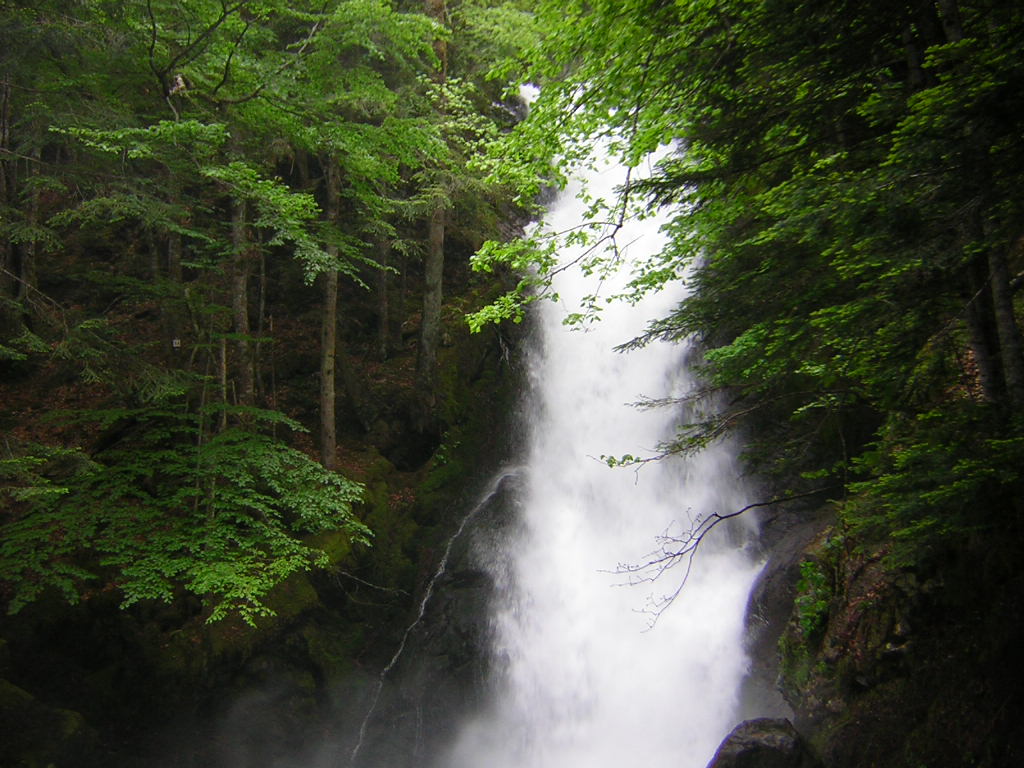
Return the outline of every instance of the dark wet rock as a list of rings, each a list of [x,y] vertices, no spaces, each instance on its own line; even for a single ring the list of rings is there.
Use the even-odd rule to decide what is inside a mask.
[[[471,510],[463,531],[454,539],[445,568],[436,577],[430,598],[423,607],[423,613],[410,628],[400,656],[384,677],[378,700],[367,721],[355,766],[384,766],[400,768],[429,765],[455,735],[455,730],[465,715],[483,706],[490,664],[490,606],[497,582],[501,582],[508,555],[498,544],[517,521],[517,496],[521,480],[518,471],[511,469],[499,475],[490,492]]]
[[[806,744],[789,720],[772,718],[758,718],[740,723],[724,740],[707,768],[818,768],[820,764],[811,753]]]
[[[741,717],[767,716],[792,718],[792,709],[783,696],[779,685],[780,667],[779,641],[791,618],[800,572],[800,563],[821,537],[831,519],[829,510],[777,510],[761,519],[761,544],[770,555],[751,592],[747,609],[747,630],[745,646],[751,660],[751,671],[743,685]]]

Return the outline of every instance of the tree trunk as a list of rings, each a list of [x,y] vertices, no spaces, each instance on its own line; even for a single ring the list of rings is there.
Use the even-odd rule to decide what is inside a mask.
[[[952,43],[959,42],[963,39],[963,32],[958,0],[937,0],[937,5],[939,10],[942,27],[947,41]]]
[[[916,92],[924,86],[925,80],[925,71],[923,65],[923,57],[921,48],[915,38],[912,26],[908,23],[904,25],[902,36],[908,73],[907,78],[911,91]]]
[[[325,468],[333,470],[337,465],[336,406],[337,315],[338,291],[338,272],[336,266],[339,251],[335,244],[329,244],[327,250],[333,264],[323,275],[324,288],[321,339],[320,401],[321,415],[321,460]],[[330,223],[337,223],[340,215],[340,170],[333,158],[326,158],[326,217]]]
[[[254,375],[257,395],[261,403],[266,403],[267,391],[262,371],[263,367],[262,340],[265,335],[266,297],[268,288],[265,253],[261,250],[257,255],[258,267],[258,298],[256,318],[256,338],[254,342]]]
[[[253,249],[248,229],[247,216],[247,206],[245,201],[235,199],[232,203],[232,234],[233,256],[231,266],[231,293],[233,321],[237,359],[236,367],[238,386],[237,396],[239,404],[249,406],[254,404],[254,373],[251,349],[251,330],[249,318],[248,287]]]
[[[440,317],[443,291],[444,244],[446,220],[445,202],[439,193],[434,202],[429,221],[428,248],[425,264],[425,282],[421,328],[417,362],[417,382],[426,404],[432,408],[435,397],[437,355],[440,342],[441,322]],[[437,83],[444,83],[447,77],[448,51],[446,42],[442,37],[434,41],[434,49],[440,63],[434,77]],[[424,0],[425,13],[442,25],[447,24],[446,0]],[[445,109],[443,104],[440,108],[443,119]]]
[[[417,380],[429,403],[433,403],[437,357],[440,341],[443,283],[445,220],[445,210],[442,203],[437,203],[429,221],[428,250],[425,266],[425,284],[419,349],[417,361]]]
[[[982,400],[993,403],[1002,401],[1005,395],[997,332],[993,320],[993,306],[991,288],[985,263],[983,259],[975,257],[968,266],[967,274],[969,290],[972,294],[968,297],[967,314],[969,341],[977,371]]]
[[[377,330],[377,353],[380,361],[385,361],[389,358],[391,335],[391,312],[389,292],[390,288],[389,271],[391,246],[386,240],[381,239],[378,245],[378,262],[381,268],[378,272],[377,279],[377,305],[378,309]]]
[[[220,340],[219,355],[219,377],[221,401],[223,405],[227,405],[229,401],[228,382],[228,365],[227,342],[226,338],[222,336]],[[226,430],[228,422],[226,409],[221,409],[219,427],[221,432]]]
[[[11,104],[12,90],[9,77],[5,76],[0,83],[0,208],[7,210],[14,197],[14,183],[15,163],[10,159],[11,119]],[[16,292],[14,277],[14,257],[12,244],[8,238],[1,238],[0,243],[0,299],[13,297]],[[9,306],[4,301],[0,307],[0,317],[7,319]]]
[[[0,238],[0,339],[6,340],[16,335],[23,322],[22,312],[12,300],[20,295],[18,279],[19,275],[16,247],[9,238]],[[9,211],[16,199],[18,165],[11,148],[12,108],[12,89],[9,75],[5,74],[0,83],[0,210]]]
[[[169,232],[167,242],[167,275],[169,279],[175,283],[180,285],[183,279],[182,261],[183,251],[183,240],[181,234],[177,232]]]
[[[321,459],[324,467],[331,470],[336,469],[337,459],[336,412],[336,380],[337,318],[338,272],[333,268],[323,274],[324,290],[321,341],[320,398],[321,420]],[[336,250],[336,246],[329,246],[327,251]]]
[[[403,248],[398,255],[397,302],[392,302],[391,341],[390,345],[391,349],[404,349],[406,338],[404,334],[404,328],[409,291],[409,274],[408,253]]]
[[[20,259],[17,271],[17,297],[29,311],[33,301],[38,307],[38,280],[37,265],[39,240],[33,238],[23,243],[19,249]],[[35,230],[39,226],[41,208],[38,188],[33,188],[30,194],[27,223],[31,229]],[[41,154],[40,148],[36,147],[31,152],[32,160],[29,175],[36,178],[39,174],[39,162]]]
[[[1001,360],[1008,398],[1012,407],[1018,409],[1024,406],[1024,347],[1014,313],[1013,300],[1006,254],[1001,250],[994,248],[989,252],[989,266],[995,322],[998,335]]]
[[[447,26],[447,13],[446,0],[424,0],[424,8],[425,14],[443,26]],[[439,70],[440,76],[439,81],[443,81],[446,77],[447,73],[447,41],[443,38],[439,38],[434,41],[433,46],[440,63]]]

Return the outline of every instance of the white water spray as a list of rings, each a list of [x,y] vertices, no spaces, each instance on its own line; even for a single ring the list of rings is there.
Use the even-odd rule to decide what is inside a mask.
[[[556,276],[561,306],[546,302],[539,310],[539,349],[531,358],[530,449],[521,525],[515,539],[506,543],[510,567],[497,573],[499,598],[494,618],[494,705],[462,729],[460,738],[442,764],[448,768],[616,768],[626,765],[670,765],[682,768],[703,768],[736,720],[738,691],[748,665],[743,649],[745,605],[758,566],[723,525],[702,543],[684,590],[649,632],[650,615],[643,612],[646,597],[673,591],[675,583],[622,586],[628,577],[613,573],[619,564],[643,562],[663,531],[689,529],[694,516],[735,511],[746,503],[729,449],[717,445],[690,460],[672,459],[633,469],[611,469],[597,458],[603,455],[649,455],[659,442],[671,436],[679,415],[669,408],[641,411],[629,405],[642,397],[677,397],[694,386],[683,364],[685,349],[661,343],[623,355],[612,349],[639,334],[648,320],[667,313],[682,296],[668,289],[633,307],[622,301],[605,307],[602,320],[584,333],[565,329],[562,318],[597,286],[572,268]],[[616,236],[627,258],[656,252],[663,243],[659,218],[630,223]],[[583,205],[568,192],[549,214],[544,225],[558,231],[581,223]],[[623,178],[621,168],[610,167],[587,181],[592,195],[610,197]]]

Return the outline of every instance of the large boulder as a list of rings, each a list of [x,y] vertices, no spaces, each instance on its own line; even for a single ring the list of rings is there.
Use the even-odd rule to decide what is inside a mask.
[[[787,719],[759,718],[745,721],[734,728],[722,743],[707,768],[816,768],[820,766],[797,731]]]

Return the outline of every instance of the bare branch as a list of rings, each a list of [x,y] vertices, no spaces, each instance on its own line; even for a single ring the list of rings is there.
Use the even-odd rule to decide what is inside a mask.
[[[786,503],[819,495],[839,487],[828,486],[805,492],[778,497],[767,501],[754,502],[732,512],[696,516],[690,518],[690,528],[679,534],[673,534],[667,529],[656,538],[658,547],[648,555],[646,562],[631,564],[620,563],[613,573],[629,577],[625,584],[630,586],[657,581],[669,571],[683,565],[683,574],[672,591],[659,597],[649,596],[648,606],[642,611],[651,615],[650,628],[654,626],[663,612],[668,609],[681,592],[687,582],[693,566],[693,561],[701,545],[709,534],[721,523],[740,516],[751,510]]]

